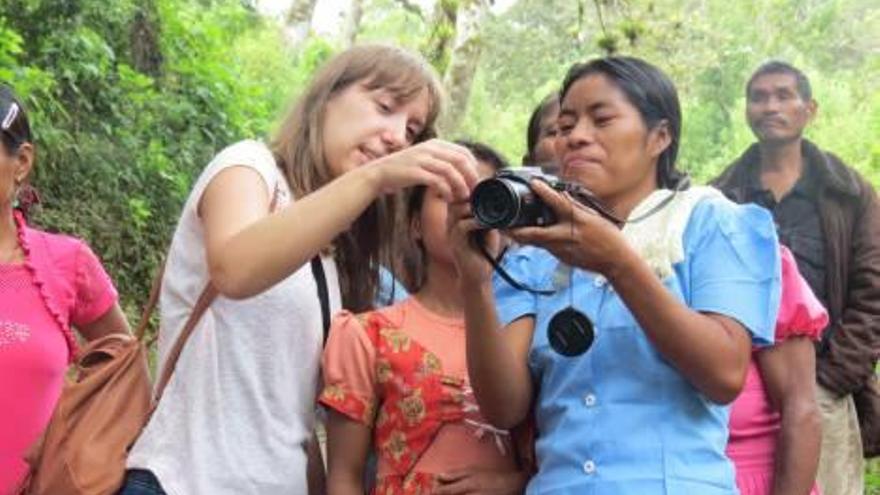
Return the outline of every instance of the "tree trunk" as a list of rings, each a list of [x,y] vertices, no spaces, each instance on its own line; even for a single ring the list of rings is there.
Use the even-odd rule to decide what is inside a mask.
[[[456,18],[455,29],[455,37],[448,66],[444,74],[443,83],[449,97],[447,110],[440,124],[442,131],[447,134],[457,132],[466,113],[470,96],[473,80],[478,64],[483,45],[480,35],[480,27],[485,20],[488,13],[489,2],[485,0],[471,0],[466,2],[461,2]]]
[[[154,1],[150,0],[143,3],[143,5],[135,11],[134,17],[131,23],[129,32],[132,61],[135,69],[154,78],[161,77],[163,58],[159,42],[159,25],[157,21],[158,16],[156,10]]]
[[[284,32],[286,40],[290,46],[295,47],[299,46],[309,35],[311,30],[311,23],[317,0],[293,0],[286,16]]]
[[[351,47],[355,42],[360,28],[363,12],[363,0],[350,0],[349,8],[346,14],[345,23],[343,31],[343,42],[345,47]]]
[[[456,21],[460,2],[452,1],[437,0],[430,20],[430,34],[421,49],[422,54],[440,74],[444,74],[448,66],[450,57],[450,48],[456,32]]]

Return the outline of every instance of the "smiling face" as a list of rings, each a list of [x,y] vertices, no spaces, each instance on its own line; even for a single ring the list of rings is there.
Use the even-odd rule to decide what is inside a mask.
[[[323,146],[326,160],[331,173],[335,177],[373,160],[412,145],[425,127],[430,109],[430,97],[426,89],[403,101],[386,88],[371,89],[364,81],[350,85],[331,98],[326,104],[323,128]]]
[[[621,205],[633,205],[657,188],[656,170],[658,157],[671,141],[665,124],[661,123],[649,130],[637,108],[630,103],[622,90],[603,74],[595,73],[583,77],[571,85],[563,99],[558,120],[559,134],[556,140],[556,153],[562,168],[562,176],[586,186],[613,209]]]
[[[748,122],[754,134],[762,143],[773,144],[783,144],[795,141],[801,138],[804,129],[815,113],[816,105],[812,99],[805,100],[798,91],[797,78],[792,74],[780,72],[764,74],[755,78],[748,87],[746,114]]]

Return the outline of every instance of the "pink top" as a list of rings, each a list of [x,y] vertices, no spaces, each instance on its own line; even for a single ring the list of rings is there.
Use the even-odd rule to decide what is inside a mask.
[[[737,484],[742,495],[768,495],[772,492],[777,437],[780,427],[780,417],[769,401],[755,356],[761,349],[755,349],[749,366],[744,389],[732,405],[730,417],[730,434],[727,453],[735,464]],[[783,246],[781,250],[782,268],[782,295],[776,327],[776,341],[781,342],[790,337],[803,335],[817,341],[828,322],[827,313],[799,273],[793,257],[788,249]],[[815,483],[811,495],[819,494]]]
[[[461,398],[464,414],[461,420],[446,423],[440,428],[433,440],[413,467],[413,473],[436,474],[472,466],[477,466],[498,470],[515,470],[515,462],[506,432],[497,432],[481,417],[469,386],[466,358],[464,320],[445,318],[432,313],[422,306],[413,296],[396,305],[380,310],[399,330],[439,360],[437,366],[445,376],[462,381],[464,394]],[[397,377],[381,377],[383,357],[377,350],[364,329],[361,318],[344,315],[335,319],[323,358],[323,371],[325,384],[342,388],[368,404],[375,404],[381,419],[384,399],[380,382],[398,381]],[[329,405],[340,412],[374,427],[372,414],[353,415],[339,406]],[[390,474],[390,468],[380,455],[378,467],[379,480]]]
[[[75,350],[71,345],[69,325],[86,325],[96,320],[110,309],[117,299],[116,291],[97,258],[85,244],[71,238],[47,234],[27,228],[22,219],[17,217],[20,244],[25,252],[25,264],[0,264],[0,494],[10,493],[27,470],[22,456],[42,432],[50,417],[60,394],[66,370]],[[72,299],[65,297],[68,290],[74,291]]]

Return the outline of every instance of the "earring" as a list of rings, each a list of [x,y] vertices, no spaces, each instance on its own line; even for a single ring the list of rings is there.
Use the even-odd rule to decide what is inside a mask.
[[[15,186],[12,205],[13,209],[19,209],[20,206],[19,193],[21,185],[21,180],[15,177],[14,182],[14,186]]]

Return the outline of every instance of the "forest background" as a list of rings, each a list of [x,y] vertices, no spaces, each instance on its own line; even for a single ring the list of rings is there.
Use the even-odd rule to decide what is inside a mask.
[[[32,220],[38,226],[83,237],[100,254],[119,289],[125,310],[135,322],[193,179],[220,148],[243,138],[266,138],[319,65],[334,53],[358,42],[381,41],[408,47],[425,55],[442,77],[450,100],[441,124],[444,138],[464,137],[489,143],[517,164],[524,151],[526,122],[534,106],[556,87],[570,64],[610,53],[638,55],[660,66],[675,80],[681,95],[685,121],[680,163],[699,183],[710,179],[754,140],[744,120],[744,84],[753,69],[770,58],[787,60],[808,73],[820,110],[807,136],[855,167],[878,187],[880,180],[880,8],[874,0],[503,0],[341,0],[340,18],[330,34],[315,25],[318,0],[286,0],[280,16],[265,16],[268,2],[277,7],[279,0],[135,0],[0,0],[0,80],[13,85],[31,112],[39,159],[33,180],[43,199]],[[880,466],[869,466],[869,493],[880,494]]]

